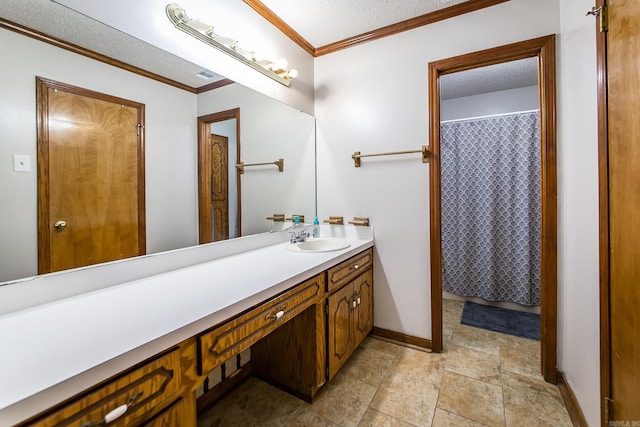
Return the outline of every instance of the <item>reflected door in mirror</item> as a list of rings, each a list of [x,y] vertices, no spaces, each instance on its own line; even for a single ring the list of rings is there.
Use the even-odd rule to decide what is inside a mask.
[[[144,213],[139,210],[144,203],[144,179],[140,183],[141,145],[141,105],[125,105],[121,100],[61,84],[40,80],[39,85],[41,127],[38,140],[39,148],[39,264],[40,274],[136,256],[144,253],[145,244],[143,239]]]
[[[210,139],[211,171],[211,200],[213,237],[213,241],[225,240],[229,238],[229,194],[228,171],[228,137],[212,134]]]

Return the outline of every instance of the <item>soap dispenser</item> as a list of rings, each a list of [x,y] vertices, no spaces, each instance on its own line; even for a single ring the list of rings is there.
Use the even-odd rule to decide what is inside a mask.
[[[319,220],[317,216],[314,218],[313,225],[313,230],[312,234],[314,238],[317,238],[319,235]]]

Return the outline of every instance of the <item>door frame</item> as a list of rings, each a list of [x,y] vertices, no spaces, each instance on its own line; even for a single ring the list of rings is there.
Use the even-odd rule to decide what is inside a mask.
[[[439,76],[495,64],[533,57],[538,57],[538,77],[541,134],[541,299],[541,372],[546,381],[557,384],[557,182],[556,159],[556,89],[555,34],[458,56],[429,63],[429,90],[430,184],[431,317],[432,327],[432,352],[442,352],[443,331],[442,326],[442,266],[441,233],[440,104]]]
[[[236,108],[198,117],[198,178],[199,244],[208,243],[212,242],[212,218],[210,206],[211,180],[211,166],[209,160],[210,156],[209,137],[211,133],[211,124],[217,122],[233,119],[236,119],[236,155],[237,163],[240,163],[240,109]],[[235,167],[236,173],[237,205],[237,215],[236,219],[238,236],[242,236],[241,225],[241,183],[239,170]]]
[[[36,76],[37,122],[37,202],[38,240],[38,274],[48,273],[51,269],[50,254],[51,225],[49,221],[50,208],[49,201],[49,177],[49,137],[48,126],[49,122],[48,101],[48,89],[53,89],[112,103],[123,105],[137,109],[138,115],[137,160],[137,191],[138,201],[137,205],[138,227],[138,255],[144,255],[146,251],[146,220],[145,165],[145,105],[140,103],[83,88],[41,77]]]

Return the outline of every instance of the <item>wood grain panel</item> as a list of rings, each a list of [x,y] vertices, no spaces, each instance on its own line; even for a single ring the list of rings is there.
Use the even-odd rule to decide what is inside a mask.
[[[200,362],[198,371],[200,375],[206,375],[217,366],[255,343],[315,303],[323,296],[324,282],[324,275],[322,274],[295,287],[289,291],[212,330],[201,334],[198,339]],[[281,311],[285,312],[280,318],[276,318],[276,314]]]
[[[599,222],[599,282],[600,316],[600,397],[602,402],[611,395],[611,376],[610,367],[611,363],[610,338],[609,257],[609,210],[608,131],[607,108],[608,104],[607,87],[607,72],[606,33],[599,31],[599,23],[595,22],[594,27],[596,34],[596,58],[598,103],[597,107],[598,117],[598,180],[599,204],[598,208]],[[607,425],[605,405],[601,405],[601,425]],[[605,0],[596,0],[596,8],[605,6]]]
[[[210,137],[211,139],[211,124],[217,122],[232,119],[236,119],[236,157],[240,163],[240,109],[238,108],[198,117],[198,203],[199,243],[201,244],[213,242],[213,213],[211,207],[212,181],[211,150]],[[236,197],[237,209],[237,217],[230,220],[235,220],[237,225],[237,230],[238,236],[242,236],[241,182],[239,170],[236,170],[236,181],[237,193]]]
[[[324,304],[320,302],[311,307],[252,346],[251,352],[255,373],[258,377],[307,401],[311,402],[319,389],[325,382],[325,333]]]
[[[354,324],[355,344],[356,348],[366,337],[373,328],[373,274],[372,269],[370,269],[354,280],[354,297],[357,303],[357,309],[355,313]]]
[[[365,270],[371,268],[373,261],[373,250],[371,248],[347,260],[336,266],[329,269],[327,273],[327,291],[331,292],[352,280]]]
[[[348,284],[336,292],[328,298],[328,320],[327,324],[328,340],[328,352],[329,380],[333,378],[351,355],[354,349],[354,335],[353,318],[354,314],[353,299],[353,284]]]
[[[212,134],[210,139],[211,167],[211,206],[213,218],[213,241],[225,240],[229,238],[229,193],[228,170],[229,159],[228,156],[228,137]]]
[[[84,422],[101,420],[111,411],[130,402],[131,397],[141,393],[125,414],[111,425],[117,426],[134,424],[173,398],[180,392],[182,383],[180,360],[178,348],[169,353],[105,385],[100,386],[88,392],[87,396],[79,398],[61,406],[43,418],[28,424],[43,427],[57,426],[74,427],[80,427]]]
[[[38,111],[38,174],[39,274],[142,255],[146,252],[144,150],[144,105],[130,101],[45,79],[37,78]],[[56,221],[66,221],[67,227],[60,230],[53,228]]]
[[[635,0],[608,1],[608,31],[607,35],[608,129],[609,245],[609,292],[610,352],[611,398],[613,402],[613,413],[609,421],[621,425],[640,423],[640,409],[638,394],[640,387],[640,342],[639,338],[640,322],[640,265],[638,258],[640,251],[640,133],[640,64],[637,59],[640,55],[640,2]]]
[[[193,395],[190,395],[186,398],[180,398],[168,406],[148,420],[141,424],[140,427],[172,427],[176,426],[187,427],[195,427],[197,424],[197,420],[195,414],[194,399]]]
[[[372,336],[387,340],[393,341],[400,344],[405,344],[410,346],[417,347],[423,349],[431,349],[431,341],[426,339],[413,336],[377,327],[373,327],[371,334]]]

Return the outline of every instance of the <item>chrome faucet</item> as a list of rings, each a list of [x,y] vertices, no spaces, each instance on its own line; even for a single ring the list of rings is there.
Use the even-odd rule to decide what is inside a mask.
[[[311,237],[310,236],[309,232],[308,234],[305,229],[298,231],[289,231],[290,235],[291,235],[290,242],[290,243],[295,244],[293,243],[298,243],[306,241],[307,237]]]

